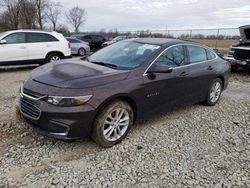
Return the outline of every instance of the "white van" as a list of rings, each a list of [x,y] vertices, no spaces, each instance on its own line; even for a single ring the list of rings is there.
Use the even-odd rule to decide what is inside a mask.
[[[0,65],[12,65],[35,64],[41,64],[59,60],[63,58],[71,58],[71,49],[70,43],[66,40],[62,34],[55,32],[48,32],[32,30],[16,30],[14,31],[8,31],[0,34]]]

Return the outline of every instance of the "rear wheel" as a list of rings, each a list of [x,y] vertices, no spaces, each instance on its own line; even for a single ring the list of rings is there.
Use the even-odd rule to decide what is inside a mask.
[[[61,60],[62,57],[61,54],[57,53],[52,53],[48,55],[46,59],[46,63],[57,61]]]
[[[125,102],[120,100],[116,100],[103,108],[97,117],[94,123],[93,128],[92,137],[95,141],[97,143],[103,147],[110,147],[118,143],[124,139],[128,133],[133,123],[133,117],[134,119],[133,111],[131,107],[128,103]]]
[[[220,78],[218,78],[214,80],[210,85],[208,92],[207,98],[205,102],[205,104],[209,106],[213,106],[219,101],[222,91],[223,86],[222,81]]]
[[[78,55],[83,56],[87,53],[86,52],[84,48],[80,48],[78,51]]]

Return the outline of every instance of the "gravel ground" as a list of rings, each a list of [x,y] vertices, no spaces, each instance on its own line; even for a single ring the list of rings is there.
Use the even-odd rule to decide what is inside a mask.
[[[241,71],[232,75],[229,87],[223,94],[219,103],[214,107],[207,107],[199,104],[178,109],[152,117],[144,121],[137,122],[126,139],[121,143],[109,149],[104,149],[99,147],[89,139],[67,142],[46,138],[38,135],[24,124],[15,120],[14,106],[19,86],[28,76],[32,68],[24,69],[0,70],[0,141],[0,187],[250,187],[250,74]]]

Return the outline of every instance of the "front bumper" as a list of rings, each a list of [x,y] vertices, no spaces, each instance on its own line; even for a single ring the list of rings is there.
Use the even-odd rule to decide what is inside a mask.
[[[233,65],[248,66],[250,66],[250,59],[249,61],[245,60],[247,61],[240,60],[236,60],[234,57],[230,56],[224,56],[223,58]]]
[[[20,97],[19,107],[23,120],[40,134],[49,137],[65,140],[69,140],[81,138],[90,136],[92,124],[95,114],[94,109],[90,106],[86,104],[81,106],[73,107],[60,107],[48,104],[44,101],[40,100],[37,101],[31,100],[25,97]],[[35,107],[40,110],[40,114],[36,117],[34,111],[31,109]]]

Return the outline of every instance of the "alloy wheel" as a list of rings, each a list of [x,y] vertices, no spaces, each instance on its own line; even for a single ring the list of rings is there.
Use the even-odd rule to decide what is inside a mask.
[[[216,81],[211,88],[210,95],[210,99],[212,103],[218,102],[216,101],[219,99],[221,92],[221,83],[217,81]]]
[[[52,56],[50,60],[50,62],[56,61],[60,60],[60,57],[58,56]]]
[[[120,108],[113,111],[107,116],[103,126],[103,134],[105,139],[112,142],[116,141],[122,137],[126,132],[129,126],[130,120],[129,114],[127,110],[125,109]]]

